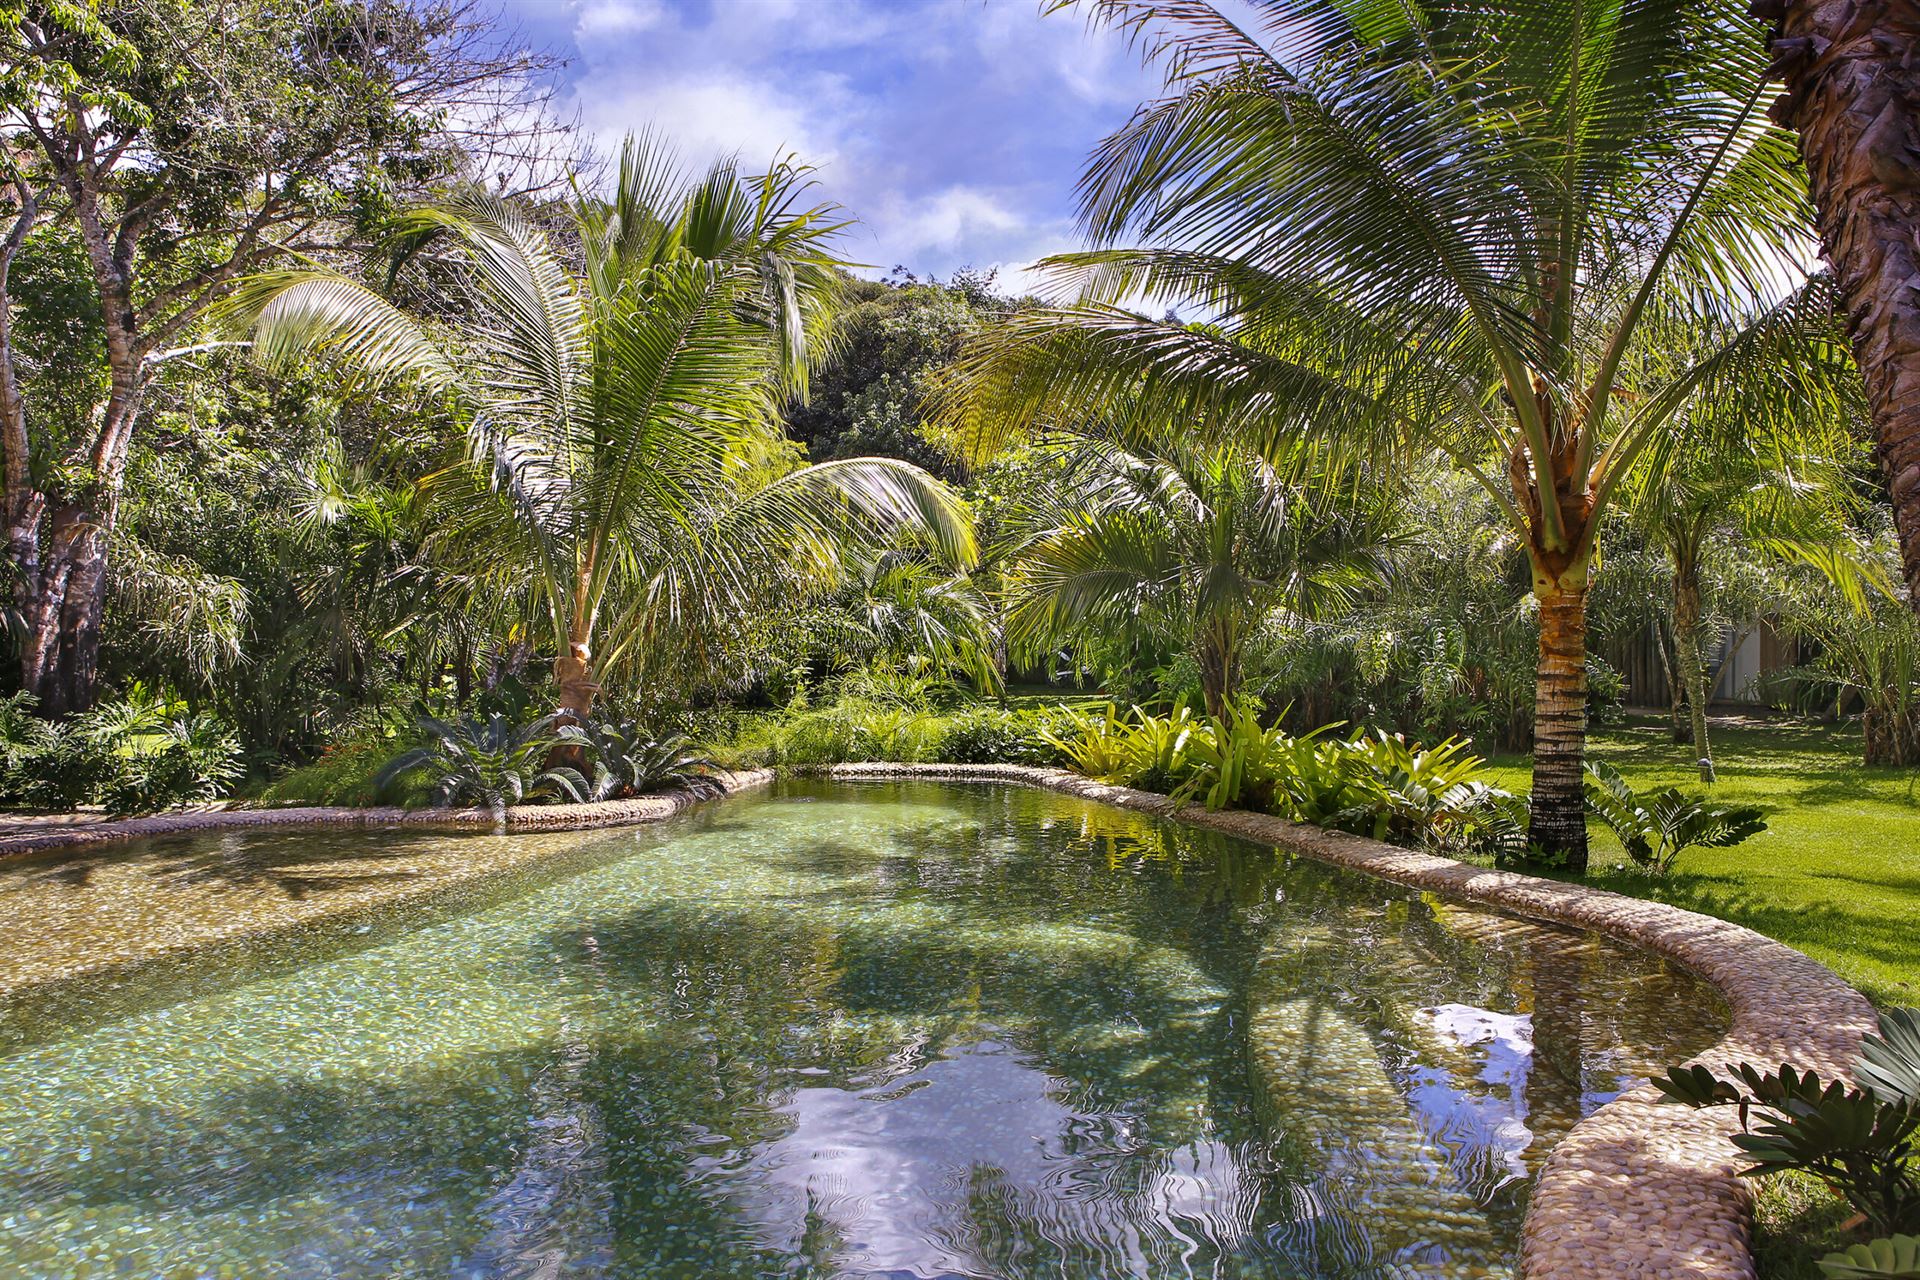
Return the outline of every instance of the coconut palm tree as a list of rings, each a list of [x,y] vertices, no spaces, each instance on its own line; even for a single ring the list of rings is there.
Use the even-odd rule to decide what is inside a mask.
[[[1350,604],[1358,590],[1378,579],[1391,543],[1392,511],[1379,499],[1334,491],[1304,458],[1286,470],[1235,446],[1178,437],[1164,431],[1121,429],[1109,438],[1090,435],[1061,445],[1071,453],[1060,492],[1039,496],[1013,532],[1005,585],[1009,639],[1019,651],[1036,656],[1090,630],[1117,634],[1138,628],[1173,637],[1197,665],[1206,711],[1223,719],[1233,718],[1245,644],[1276,612],[1307,619]]]
[[[1417,467],[1439,452],[1485,489],[1528,551],[1539,620],[1532,843],[1584,868],[1585,610],[1598,527],[1620,484],[1684,408],[1744,382],[1771,393],[1770,413],[1790,412],[1807,343],[1829,314],[1825,287],[1805,284],[1809,218],[1789,139],[1756,108],[1766,81],[1758,33],[1744,17],[1695,0],[1533,0],[1355,7],[1326,0],[1253,0],[1248,27],[1203,0],[1087,0],[1092,13],[1130,33],[1165,69],[1169,89],[1098,146],[1081,182],[1083,224],[1097,247],[1049,261],[1076,304],[1014,315],[960,369],[944,412],[956,437],[979,452],[1027,425],[1095,416],[1117,396],[1148,403],[1154,418],[1270,449],[1304,433]],[[1704,339],[1693,358],[1668,370],[1635,360],[1647,317],[1685,318]],[[1143,296],[1210,320],[1200,328],[1123,309],[1120,303]]]
[[[583,721],[593,706],[600,671],[632,645],[784,591],[834,583],[848,548],[884,545],[908,529],[931,540],[952,563],[972,558],[972,533],[959,498],[915,466],[886,459],[856,459],[793,469],[777,424],[777,403],[805,389],[808,368],[824,349],[840,266],[831,249],[844,224],[833,205],[803,206],[808,171],[783,162],[765,176],[744,178],[725,160],[688,182],[657,141],[629,139],[611,199],[578,198],[573,211],[583,271],[578,277],[530,210],[476,192],[401,217],[396,236],[415,256],[436,254],[458,314],[450,321],[411,314],[366,284],[320,267],[278,272],[244,281],[229,311],[252,329],[255,351],[270,362],[315,351],[384,377],[412,377],[464,423],[464,456],[422,483],[439,512],[438,552],[460,566],[469,588],[525,607],[554,649],[559,712]]]
[[[1753,0],[1752,14],[1773,25],[1766,41],[1786,90],[1769,108],[1777,122],[1798,132],[1825,255],[1834,265],[1869,398],[1882,467],[1890,487],[1910,602],[1920,609],[1920,312],[1913,304],[1913,280],[1920,267],[1920,182],[1913,159],[1920,143],[1920,66],[1912,54],[1920,41],[1920,10],[1904,4],[1826,4],[1808,0]]]

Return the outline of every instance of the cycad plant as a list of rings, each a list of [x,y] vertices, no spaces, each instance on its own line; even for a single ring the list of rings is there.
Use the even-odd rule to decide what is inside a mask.
[[[1265,447],[1302,433],[1343,442],[1417,469],[1443,458],[1482,486],[1527,550],[1539,617],[1532,840],[1581,869],[1587,850],[1581,779],[1585,734],[1586,601],[1598,527],[1621,482],[1684,408],[1743,386],[1757,412],[1791,414],[1804,381],[1841,362],[1824,285],[1805,285],[1809,216],[1790,138],[1765,120],[1766,59],[1757,27],[1732,0],[1543,0],[1354,6],[1329,0],[1250,0],[1246,26],[1204,0],[1087,0],[1084,9],[1132,34],[1165,68],[1169,91],[1099,145],[1081,181],[1083,223],[1096,248],[1052,259],[1052,269],[1080,294],[1076,305],[1016,314],[968,359],[946,411],[958,437],[978,450],[1025,424],[1095,415],[1117,398],[1151,404],[1156,419]],[[1699,340],[1683,362],[1660,366],[1635,354],[1681,324]],[[1209,320],[1201,327],[1129,311],[1118,304],[1143,295]]]
[[[700,631],[713,616],[746,612],[754,602],[837,581],[844,552],[914,532],[931,540],[951,563],[971,559],[972,534],[959,498],[916,467],[889,459],[857,459],[789,469],[775,411],[784,397],[805,392],[808,367],[824,349],[841,264],[832,251],[844,223],[834,205],[804,206],[808,171],[783,162],[763,176],[743,177],[724,160],[689,182],[656,141],[628,140],[611,199],[580,196],[572,210],[582,273],[527,208],[475,192],[400,217],[395,240],[446,289],[435,318],[411,313],[360,281],[319,267],[276,272],[243,281],[231,309],[269,362],[317,350],[380,377],[412,377],[464,425],[464,456],[422,483],[440,516],[434,550],[464,572],[470,591],[528,611],[553,653],[560,713],[577,723],[588,719],[604,668],[636,643],[663,644],[673,630]]]
[[[1140,629],[1169,636],[1196,663],[1206,714],[1227,721],[1235,717],[1245,643],[1276,612],[1306,619],[1346,604],[1379,574],[1392,539],[1392,507],[1374,494],[1334,491],[1308,458],[1292,458],[1286,470],[1231,444],[1182,439],[1171,432],[1122,426],[1110,433],[1088,433],[1062,446],[1072,453],[1059,493],[1039,497],[1012,526],[1013,549],[1004,556],[1008,637],[1017,650],[1036,655],[1086,632],[1109,635]]]
[[[425,716],[419,722],[422,744],[395,756],[375,775],[374,787],[383,790],[409,776],[421,779],[434,805],[473,805],[486,808],[496,825],[504,824],[507,808],[529,799],[559,796],[577,802],[587,799],[587,781],[577,770],[564,766],[548,770],[544,765],[553,748],[563,741],[563,728],[577,735],[578,727],[560,725],[556,716],[546,716],[520,726],[501,713],[483,718],[476,716],[450,721]]]

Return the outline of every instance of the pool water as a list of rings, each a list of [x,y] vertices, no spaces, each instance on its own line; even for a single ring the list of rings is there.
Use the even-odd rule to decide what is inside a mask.
[[[1530,1178],[1572,1123],[1640,1077],[1717,1039],[1726,1014],[1707,986],[1654,958],[1586,934],[1522,922],[1227,838],[1045,792],[1006,787],[794,781],[650,828],[596,834],[586,863],[575,836],[464,837],[565,842],[565,862],[463,912],[284,941],[182,985],[157,972],[0,1059],[0,1273],[10,1277],[803,1277],[1210,1278],[1510,1276]],[[285,861],[306,835],[196,836]],[[354,832],[399,867],[421,835]]]

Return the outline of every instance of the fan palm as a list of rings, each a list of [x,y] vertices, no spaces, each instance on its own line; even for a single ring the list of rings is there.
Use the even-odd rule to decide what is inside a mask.
[[[916,467],[886,459],[857,459],[787,470],[775,406],[805,388],[808,368],[823,350],[841,264],[831,250],[844,223],[833,205],[803,206],[808,171],[788,164],[746,179],[726,160],[687,182],[657,142],[629,139],[611,199],[579,198],[573,209],[585,271],[578,278],[527,209],[477,192],[403,216],[397,234],[418,255],[446,245],[461,318],[442,325],[409,313],[363,283],[321,268],[277,272],[243,281],[232,308],[268,361],[319,350],[380,376],[410,376],[451,406],[465,426],[465,456],[423,483],[439,512],[438,550],[463,568],[469,588],[526,606],[554,648],[559,711],[576,722],[588,718],[602,670],[629,646],[777,592],[837,581],[844,551],[917,532],[957,563],[972,557],[972,533],[959,498]]]
[[[1024,424],[1082,418],[1119,396],[1151,402],[1155,417],[1265,447],[1308,432],[1421,466],[1438,450],[1483,487],[1528,550],[1540,631],[1531,840],[1584,867],[1585,609],[1597,529],[1620,484],[1682,409],[1743,384],[1777,417],[1792,410],[1808,345],[1826,339],[1826,284],[1806,282],[1809,218],[1789,139],[1755,109],[1767,81],[1756,28],[1741,12],[1711,0],[1531,0],[1357,7],[1330,0],[1249,0],[1245,28],[1204,0],[1087,0],[1087,9],[1132,34],[1165,67],[1169,90],[1097,147],[1081,183],[1083,223],[1097,247],[1050,260],[1060,284],[1079,288],[1076,304],[1015,315],[963,364],[946,412],[956,437],[979,452]],[[1686,323],[1702,341],[1683,365],[1661,368],[1639,360],[1653,316]],[[1118,304],[1143,295],[1209,317],[1205,329],[1129,312]]]
[[[1297,478],[1232,445],[1175,439],[1165,432],[1121,432],[1113,439],[1083,438],[1066,446],[1074,452],[1061,493],[1038,501],[1016,533],[1006,578],[1009,638],[1030,656],[1090,629],[1116,633],[1141,626],[1176,638],[1196,663],[1207,713],[1232,720],[1245,642],[1275,612],[1308,618],[1342,603],[1379,574],[1390,540],[1390,513],[1380,501],[1343,501],[1328,492],[1308,466],[1296,467]]]

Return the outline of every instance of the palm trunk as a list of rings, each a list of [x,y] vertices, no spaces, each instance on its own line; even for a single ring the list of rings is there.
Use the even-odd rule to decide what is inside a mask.
[[[1232,720],[1233,700],[1240,676],[1238,646],[1230,623],[1211,624],[1203,633],[1195,653],[1201,681],[1203,698],[1207,714],[1226,722]]]
[[[1549,586],[1536,588],[1539,605],[1539,658],[1537,667],[1530,842],[1547,855],[1559,857],[1574,874],[1585,874],[1588,858],[1583,771],[1587,700],[1585,604],[1588,590],[1584,571],[1565,574]]]
[[[1701,599],[1696,558],[1676,547],[1674,570],[1674,623],[1678,670],[1684,680],[1689,713],[1691,738],[1702,782],[1711,783],[1715,781],[1706,714],[1709,693],[1700,641]]]
[[[592,668],[588,646],[576,642],[569,645],[569,653],[556,659],[554,672],[559,694],[558,709],[561,720],[584,725],[590,717],[595,698],[600,688]]]
[[[1913,284],[1920,271],[1920,169],[1914,162],[1920,150],[1920,8],[1910,0],[1841,4],[1799,0],[1754,0],[1755,15],[1780,19],[1771,52],[1788,92],[1772,105],[1774,120],[1799,132],[1825,255],[1835,268],[1857,362],[1865,377],[1881,465],[1888,479],[1910,593],[1920,593],[1920,311]]]

